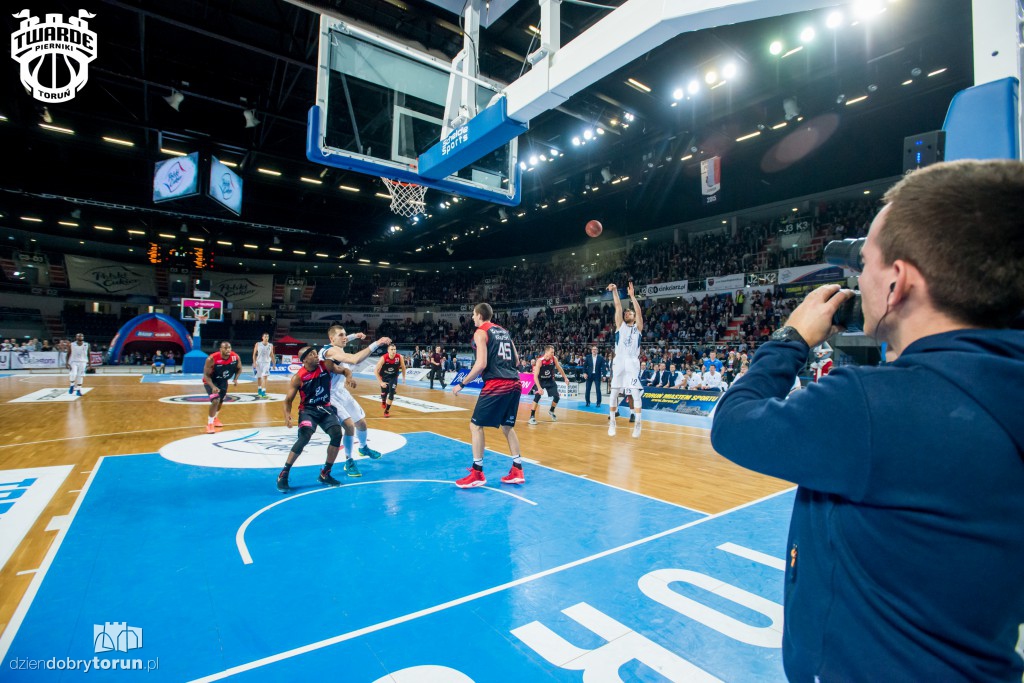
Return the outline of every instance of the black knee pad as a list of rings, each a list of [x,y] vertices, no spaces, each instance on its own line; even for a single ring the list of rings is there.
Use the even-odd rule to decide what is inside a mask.
[[[342,439],[342,430],[340,426],[331,426],[327,431],[330,438],[330,445],[333,447],[340,447]]]
[[[539,390],[535,393],[534,398],[534,402],[535,404],[539,404],[541,400],[542,394],[540,390]]]
[[[387,398],[392,401],[394,400],[396,393],[396,386],[392,384],[389,389],[387,393]]]
[[[552,406],[554,406],[558,404],[559,400],[560,400],[558,396],[556,394],[556,396],[552,401]]]
[[[297,439],[293,445],[291,451],[298,455],[299,455],[310,440],[314,432],[314,429],[309,427],[299,427]]]

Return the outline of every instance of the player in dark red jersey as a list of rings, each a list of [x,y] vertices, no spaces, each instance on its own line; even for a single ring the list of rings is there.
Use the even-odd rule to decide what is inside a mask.
[[[485,485],[486,481],[483,470],[483,459],[485,447],[484,427],[500,427],[505,435],[514,461],[509,474],[500,479],[503,484],[521,484],[525,482],[522,466],[519,440],[514,430],[522,389],[517,368],[519,360],[515,346],[507,330],[491,322],[493,311],[489,304],[481,303],[474,306],[473,321],[477,327],[473,340],[476,355],[474,364],[469,373],[462,381],[453,385],[452,393],[456,396],[465,385],[482,375],[484,384],[471,419],[472,448],[474,461],[469,475],[455,482],[461,489]]]
[[[560,398],[557,384],[554,378],[555,369],[561,374],[568,393],[569,381],[567,376],[554,353],[553,345],[547,345],[543,356],[535,360],[534,367],[534,402],[531,412],[529,424],[533,425],[537,424],[535,414],[545,390],[552,399],[552,403],[548,413],[553,421],[557,421],[555,410]]]
[[[277,489],[286,494],[290,489],[288,480],[291,467],[319,426],[330,438],[325,464],[318,477],[320,483],[335,487],[341,483],[330,474],[338,454],[342,438],[342,427],[336,410],[331,404],[331,374],[342,374],[351,377],[351,371],[335,364],[320,361],[315,347],[304,347],[298,353],[302,368],[291,377],[289,389],[284,401],[285,421],[288,428],[292,426],[292,403],[297,394],[300,398],[298,438],[290,450],[285,464],[277,480]]]
[[[206,433],[215,433],[216,429],[223,426],[218,418],[218,414],[227,393],[229,380],[233,379],[233,385],[237,386],[238,377],[242,370],[240,357],[231,350],[231,344],[224,340],[220,345],[219,350],[208,357],[204,366],[203,383],[210,400]]]
[[[406,368],[403,357],[397,353],[397,347],[393,343],[388,346],[387,352],[378,362],[375,369],[375,373],[381,389],[381,400],[385,418],[390,416],[389,412],[394,400],[399,371],[402,376],[402,382],[406,384]]]

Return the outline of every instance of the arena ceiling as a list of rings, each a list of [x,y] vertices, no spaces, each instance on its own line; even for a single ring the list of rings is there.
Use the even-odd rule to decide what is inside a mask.
[[[6,61],[0,101],[0,133],[6,162],[0,171],[0,225],[20,248],[52,248],[58,238],[83,242],[82,250],[109,253],[131,247],[140,259],[149,243],[204,245],[224,268],[273,261],[290,264],[325,259],[335,265],[385,261],[394,265],[526,255],[582,245],[586,220],[601,219],[608,239],[897,175],[902,170],[901,143],[905,136],[939,128],[952,95],[973,83],[969,0],[878,0],[840,5],[841,23],[828,27],[832,8],[681,35],[569,99],[563,107],[537,117],[520,143],[521,158],[560,153],[524,174],[523,205],[502,211],[488,203],[427,192],[429,217],[413,225],[391,214],[380,179],[312,165],[305,158],[306,114],[314,99],[317,15],[281,0],[183,0],[169,4],[127,0],[33,3],[33,13],[91,11],[100,49],[87,85],[72,101],[44,107],[20,86],[16,62]],[[238,162],[246,186],[241,218],[215,212],[209,203],[152,205],[152,164],[167,157],[160,149],[204,150]],[[327,0],[319,3],[357,21],[450,58],[462,47],[458,15],[422,0]],[[481,33],[481,72],[508,83],[524,70],[523,56],[536,47],[537,3],[520,0]],[[608,10],[562,2],[563,44],[599,20]],[[700,195],[700,159],[718,155],[722,160],[722,199],[708,208]],[[246,128],[245,110],[254,110],[260,125]],[[184,95],[176,111],[166,99],[174,90]],[[15,32],[19,21],[4,13],[6,31]],[[594,136],[587,145],[572,143],[589,129]],[[281,176],[260,174],[259,167],[279,169]],[[810,26],[816,36],[803,42],[799,35]],[[779,55],[768,51],[773,40],[783,43]],[[41,123],[75,131],[71,134],[40,127]],[[704,80],[709,70],[717,71],[714,84]],[[737,71],[725,80],[726,64]],[[129,147],[103,138],[131,141]]]

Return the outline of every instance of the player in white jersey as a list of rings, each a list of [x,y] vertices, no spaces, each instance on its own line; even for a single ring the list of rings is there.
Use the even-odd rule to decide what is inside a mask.
[[[629,281],[627,291],[632,303],[632,309],[623,311],[616,284],[609,284],[607,289],[612,292],[616,323],[615,353],[611,386],[610,405],[611,417],[608,430],[609,437],[616,434],[616,419],[618,415],[618,399],[620,390],[627,392],[633,397],[633,407],[636,419],[632,434],[634,438],[639,437],[641,430],[642,390],[639,379],[640,365],[639,358],[643,321],[640,306],[635,297],[633,283]]]
[[[270,368],[275,358],[274,346],[269,341],[270,336],[269,333],[263,333],[261,342],[255,343],[253,351],[253,370],[257,383],[257,398],[267,398],[266,392],[268,377],[270,373]]]
[[[331,404],[337,409],[344,433],[343,444],[346,456],[345,473],[352,478],[361,476],[353,458],[353,441],[357,433],[361,445],[358,452],[362,455],[374,459],[380,459],[381,453],[370,448],[367,442],[367,433],[368,429],[365,419],[365,412],[348,390],[346,384],[350,382],[354,389],[355,381],[340,375],[332,375],[331,392]],[[350,368],[362,361],[380,346],[387,347],[391,342],[390,338],[384,337],[356,354],[344,353],[344,347],[351,339],[366,338],[362,333],[347,335],[345,329],[339,325],[332,325],[327,332],[331,345],[320,349],[320,359],[326,362],[332,362],[344,368]]]
[[[84,334],[78,333],[75,338],[75,341],[69,345],[69,350],[67,356],[66,367],[70,372],[69,379],[70,383],[68,394],[72,394],[76,392],[78,396],[82,396],[81,390],[84,377],[90,365],[90,345],[84,341]]]

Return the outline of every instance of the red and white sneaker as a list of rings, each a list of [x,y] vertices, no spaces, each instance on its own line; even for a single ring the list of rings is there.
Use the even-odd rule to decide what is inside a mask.
[[[217,433],[215,427],[212,423],[208,423],[206,426],[206,433],[211,434]]]
[[[463,488],[471,488],[486,485],[486,478],[482,470],[478,470],[470,467],[468,475],[460,479],[455,482],[456,486]]]
[[[501,478],[501,483],[506,484],[521,484],[525,483],[525,479],[523,470],[521,467],[517,467],[513,465],[507,475]]]
[[[224,426],[223,425],[219,419],[219,418],[215,417],[213,422],[213,426],[217,428],[221,428]]]
[[[390,413],[385,411],[383,414],[383,417],[386,418],[390,418]]]

